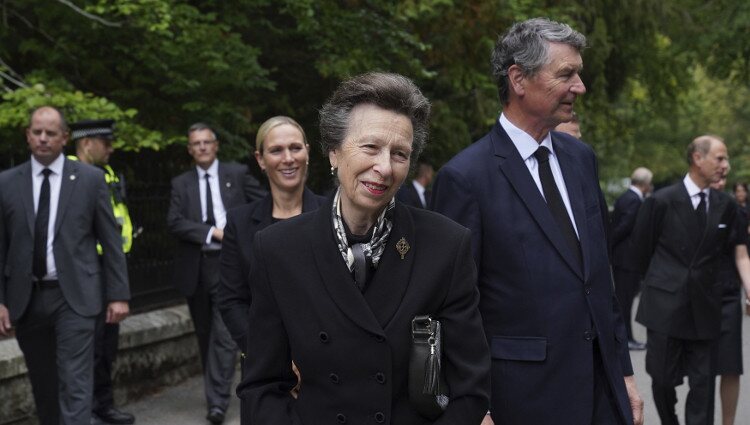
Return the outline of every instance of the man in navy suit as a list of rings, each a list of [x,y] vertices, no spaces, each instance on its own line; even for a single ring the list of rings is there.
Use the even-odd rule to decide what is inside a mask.
[[[434,170],[432,165],[424,161],[420,161],[417,166],[417,170],[415,178],[409,182],[405,182],[398,191],[396,196],[398,200],[408,205],[419,208],[427,208],[430,200],[430,191],[427,189],[433,178]]]
[[[558,123],[571,120],[574,100],[586,91],[580,76],[585,36],[562,24],[539,18],[515,24],[497,43],[492,56],[493,72],[497,80],[504,112],[489,133],[453,158],[441,169],[433,186],[432,207],[472,230],[473,255],[478,268],[478,284],[481,295],[480,308],[492,356],[491,413],[483,423],[514,424],[642,424],[643,403],[637,391],[630,361],[626,333],[613,291],[608,254],[607,230],[607,207],[599,187],[596,156],[590,147],[570,135],[552,131]]]
[[[635,223],[638,211],[645,197],[651,190],[651,182],[654,174],[647,168],[639,167],[631,175],[631,186],[615,202],[611,220],[611,226],[612,232],[611,239],[613,255],[613,271],[616,293],[627,331],[628,339],[628,346],[630,350],[642,350],[646,348],[645,344],[634,339],[632,331],[632,307],[634,299],[639,291],[642,274],[638,272],[631,258],[633,253],[631,245],[631,236]]]

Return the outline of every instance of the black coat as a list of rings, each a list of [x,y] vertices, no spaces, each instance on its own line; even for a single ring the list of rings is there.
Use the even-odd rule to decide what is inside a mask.
[[[419,208],[424,208],[424,207],[417,191],[412,181],[406,181],[399,189],[396,196],[397,199],[407,205]]]
[[[721,316],[721,286],[716,280],[719,257],[728,244],[744,243],[744,239],[736,227],[737,208],[729,196],[721,192],[710,190],[706,229],[698,231],[698,219],[684,184],[681,180],[676,184],[660,190],[645,200],[639,212],[633,234],[633,244],[637,249],[637,264],[645,275],[641,298],[636,320],[648,328],[675,338],[701,340],[718,338],[720,332]]]
[[[199,269],[201,250],[211,226],[202,221],[201,203],[197,170],[194,168],[174,178],[171,183],[171,196],[167,219],[167,225],[171,234],[178,238],[179,242],[176,248],[173,273],[173,284],[183,296],[190,297],[194,293],[200,276]],[[261,198],[266,192],[261,189],[258,181],[249,174],[246,165],[220,162],[218,167],[219,181],[222,201],[226,210]]]
[[[615,202],[613,212],[611,216],[611,241],[613,248],[613,257],[612,262],[615,267],[626,270],[634,270],[634,261],[631,257],[632,253],[631,234],[635,225],[637,214],[642,202],[640,196],[632,190],[628,189]]]
[[[243,400],[243,417],[249,424],[328,424],[332,423],[413,425],[434,423],[417,415],[408,401],[408,367],[411,342],[411,321],[415,315],[430,314],[442,321],[444,341],[443,369],[450,389],[451,403],[436,424],[479,425],[489,405],[489,355],[478,309],[479,295],[476,286],[476,270],[471,256],[470,235],[467,230],[438,214],[405,206],[397,201],[394,213],[394,224],[378,268],[364,293],[357,288],[336,244],[332,226],[331,208],[327,203],[316,211],[289,219],[256,233],[253,250],[257,265],[251,270],[252,304],[245,376],[237,391]],[[290,366],[292,358],[300,370],[302,381],[299,398],[295,400],[288,393],[297,382]],[[410,247],[402,258],[395,246],[401,239]]]
[[[220,283],[217,302],[225,324],[241,351],[246,352],[245,343],[248,325],[248,315],[252,299],[249,280],[250,269],[252,264],[252,243],[255,233],[265,228],[273,223],[272,213],[273,205],[272,195],[270,194],[261,200],[229,210],[222,243]],[[315,194],[306,187],[303,196],[303,202],[302,213],[316,210],[326,198]]]

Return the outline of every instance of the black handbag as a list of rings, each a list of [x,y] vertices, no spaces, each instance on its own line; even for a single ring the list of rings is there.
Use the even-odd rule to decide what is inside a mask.
[[[412,322],[412,344],[409,367],[409,380],[408,385],[410,402],[417,412],[428,419],[435,420],[443,413],[449,402],[449,389],[441,369],[442,351],[441,323],[428,315],[415,316]]]

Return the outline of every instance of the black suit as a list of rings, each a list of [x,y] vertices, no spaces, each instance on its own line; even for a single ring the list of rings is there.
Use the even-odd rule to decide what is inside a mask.
[[[634,254],[638,265],[645,274],[641,298],[636,320],[648,328],[648,348],[645,367],[651,376],[656,406],[663,424],[677,424],[674,408],[676,398],[674,387],[687,373],[690,384],[690,393],[686,405],[686,421],[687,425],[712,423],[714,394],[713,360],[716,340],[719,336],[721,323],[721,286],[716,283],[717,264],[722,250],[743,240],[735,228],[737,209],[727,194],[710,190],[706,226],[701,232],[697,215],[683,181],[657,192],[645,201],[639,212],[633,235]]]
[[[641,275],[634,266],[632,257],[631,235],[642,200],[640,196],[633,189],[629,189],[616,200],[611,218],[611,242],[613,246],[613,270],[615,285],[615,290],[626,327],[629,340],[633,340],[632,327],[632,307],[634,299],[639,290]]]
[[[379,265],[364,292],[360,292],[337,247],[333,232],[330,199],[316,211],[292,218],[256,233],[253,250],[255,265],[251,271],[253,302],[250,313],[246,373],[238,391],[243,401],[243,415],[249,424],[327,424],[331,423],[413,425],[434,423],[419,416],[409,403],[407,389],[408,366],[411,343],[411,321],[416,314],[431,314],[443,321],[443,365],[451,395],[450,405],[436,424],[479,424],[488,408],[489,356],[477,307],[479,299],[469,231],[436,214],[396,203],[392,229]],[[299,368],[303,380],[298,399],[292,398],[289,392],[297,380],[291,369],[292,358]],[[395,244],[403,239],[409,246],[402,259]]]
[[[53,253],[58,280],[39,283],[32,282],[32,257],[35,226],[35,207],[31,162],[26,162],[0,174],[0,287],[0,303],[8,307],[11,320],[17,328],[16,336],[26,361],[41,424],[88,424],[91,416],[91,400],[93,385],[93,347],[95,318],[111,301],[126,301],[130,298],[125,258],[102,171],[92,166],[64,159],[60,181],[59,198],[54,229]],[[97,241],[104,247],[101,261],[97,251]]]
[[[270,194],[261,200],[232,209],[227,214],[227,222],[222,243],[220,284],[218,296],[218,305],[225,324],[235,342],[242,352],[246,352],[245,344],[248,327],[248,315],[252,299],[250,287],[249,276],[252,263],[252,243],[255,233],[272,224],[273,199]],[[303,196],[302,213],[316,210],[326,198],[315,194],[306,187]]]
[[[209,408],[216,407],[226,410],[229,402],[230,391],[236,358],[236,347],[224,325],[216,306],[219,278],[219,250],[204,250],[207,236],[212,225],[203,222],[198,172],[195,168],[172,179],[171,201],[167,219],[170,232],[179,239],[174,262],[174,285],[187,299],[199,346],[204,373],[205,389]],[[218,182],[222,202],[225,210],[248,203],[264,194],[256,180],[248,174],[248,169],[244,165],[218,162]]]
[[[425,208],[419,195],[412,181],[406,181],[399,189],[396,196],[397,199],[407,205],[419,208]]]

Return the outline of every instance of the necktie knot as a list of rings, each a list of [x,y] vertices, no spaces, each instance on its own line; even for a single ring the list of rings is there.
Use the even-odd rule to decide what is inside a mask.
[[[544,146],[540,146],[533,154],[537,161],[541,163],[550,161],[549,160],[549,156],[550,152],[548,148]]]
[[[44,168],[41,172],[43,175],[45,179],[49,177],[53,171],[48,168]]]

